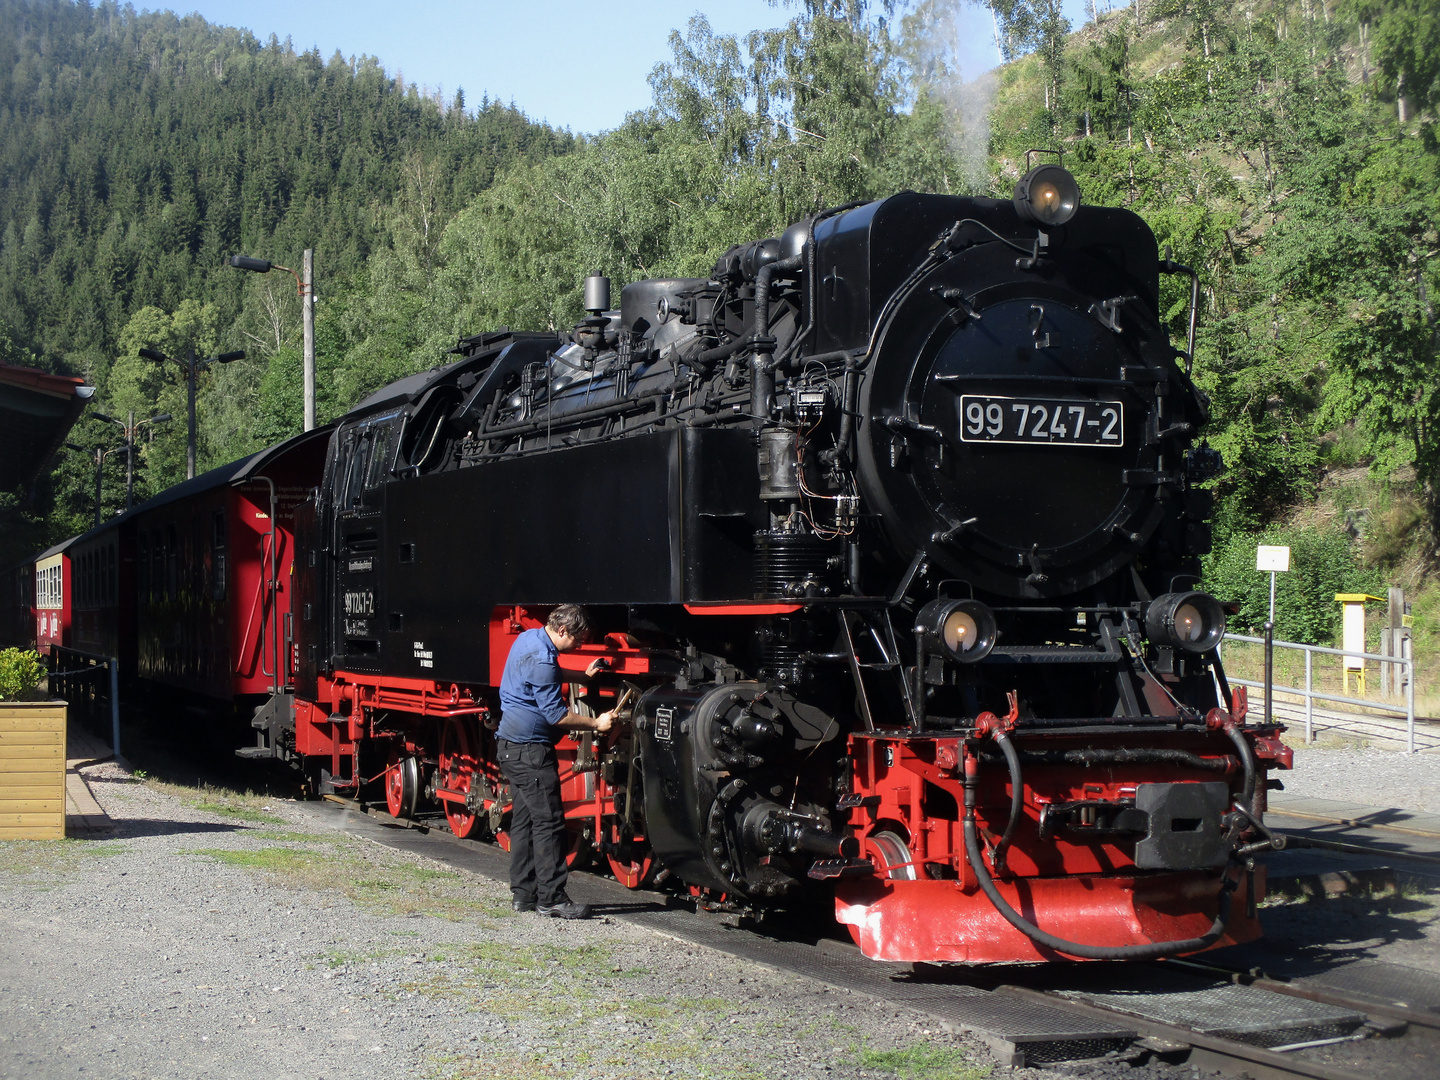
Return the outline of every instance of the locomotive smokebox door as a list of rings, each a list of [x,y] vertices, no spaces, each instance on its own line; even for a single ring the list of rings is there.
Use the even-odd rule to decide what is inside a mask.
[[[1135,861],[1140,869],[1190,869],[1221,866],[1227,862],[1228,850],[1222,820],[1229,803],[1228,786],[1221,782],[1197,783],[1195,782],[1139,784],[1136,793],[1136,808],[1148,814],[1149,828],[1147,837],[1137,843]]]

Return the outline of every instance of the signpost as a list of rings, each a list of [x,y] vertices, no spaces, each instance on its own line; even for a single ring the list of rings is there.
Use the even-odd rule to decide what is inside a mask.
[[[1264,722],[1269,725],[1272,721],[1273,675],[1273,642],[1275,615],[1276,574],[1290,570],[1290,550],[1288,546],[1259,545],[1257,549],[1256,571],[1270,572],[1269,618],[1264,627],[1265,634],[1264,655]]]

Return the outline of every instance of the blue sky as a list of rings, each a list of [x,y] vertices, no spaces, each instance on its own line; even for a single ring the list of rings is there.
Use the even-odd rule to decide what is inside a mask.
[[[615,0],[605,4],[586,0],[446,0],[399,3],[390,0],[193,0],[172,6],[179,13],[197,12],[212,23],[248,28],[263,41],[272,33],[304,50],[316,45],[327,60],[337,49],[345,56],[376,55],[391,74],[402,72],[407,81],[442,90],[448,99],[460,87],[472,107],[486,94],[514,103],[532,117],[581,133],[615,128],[628,112],[651,103],[646,77],[656,63],[670,57],[667,41],[671,29],[683,29],[692,12],[704,12],[716,32],[742,34],[754,29],[781,25],[792,12],[760,0]],[[970,42],[970,76],[995,64],[988,12],[972,6],[962,32]],[[1087,0],[1065,0],[1066,11],[1075,27],[1084,23]]]

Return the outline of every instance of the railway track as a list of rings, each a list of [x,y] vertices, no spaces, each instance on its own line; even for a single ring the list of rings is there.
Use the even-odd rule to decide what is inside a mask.
[[[1423,1080],[1434,1075],[1431,1040],[1440,1035],[1440,977],[1397,965],[1371,964],[1365,978],[1325,977],[1292,979],[1200,958],[1143,964],[1095,964],[993,969],[925,967],[901,970],[866,960],[838,929],[778,920],[757,927],[703,912],[670,896],[629,890],[607,878],[576,874],[571,893],[609,917],[643,925],[656,932],[837,986],[930,1016],[947,1030],[980,1039],[1003,1064],[1064,1068],[1067,1063],[1085,1063],[1088,1075],[1125,1076],[1135,1064],[1176,1066],[1176,1078],[1198,1069],[1256,1080],[1372,1080],[1382,1068],[1388,1080]],[[311,806],[330,826],[502,881],[506,879],[507,857],[492,846],[454,839],[440,823],[402,822],[352,801],[335,798]]]
[[[1340,734],[1382,743],[1402,745],[1406,742],[1406,716],[1403,708],[1398,709],[1377,703],[1375,711],[1366,713],[1316,706],[1312,707],[1311,720],[1313,732],[1317,737],[1328,734]],[[1278,697],[1271,703],[1274,719],[1287,725],[1293,737],[1303,735],[1305,727],[1305,708],[1303,699],[1289,700]],[[1440,747],[1440,718],[1416,715],[1416,748],[1422,750]],[[1261,706],[1261,692],[1252,688],[1252,716],[1258,716]],[[1284,694],[1284,689],[1276,687],[1276,695]]]

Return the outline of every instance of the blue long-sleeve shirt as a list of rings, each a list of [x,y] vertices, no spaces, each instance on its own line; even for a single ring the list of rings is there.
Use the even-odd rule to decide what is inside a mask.
[[[557,650],[543,627],[523,632],[516,640],[506,661],[500,685],[501,720],[496,737],[510,742],[555,744],[567,733],[557,726],[569,711],[562,692]]]

